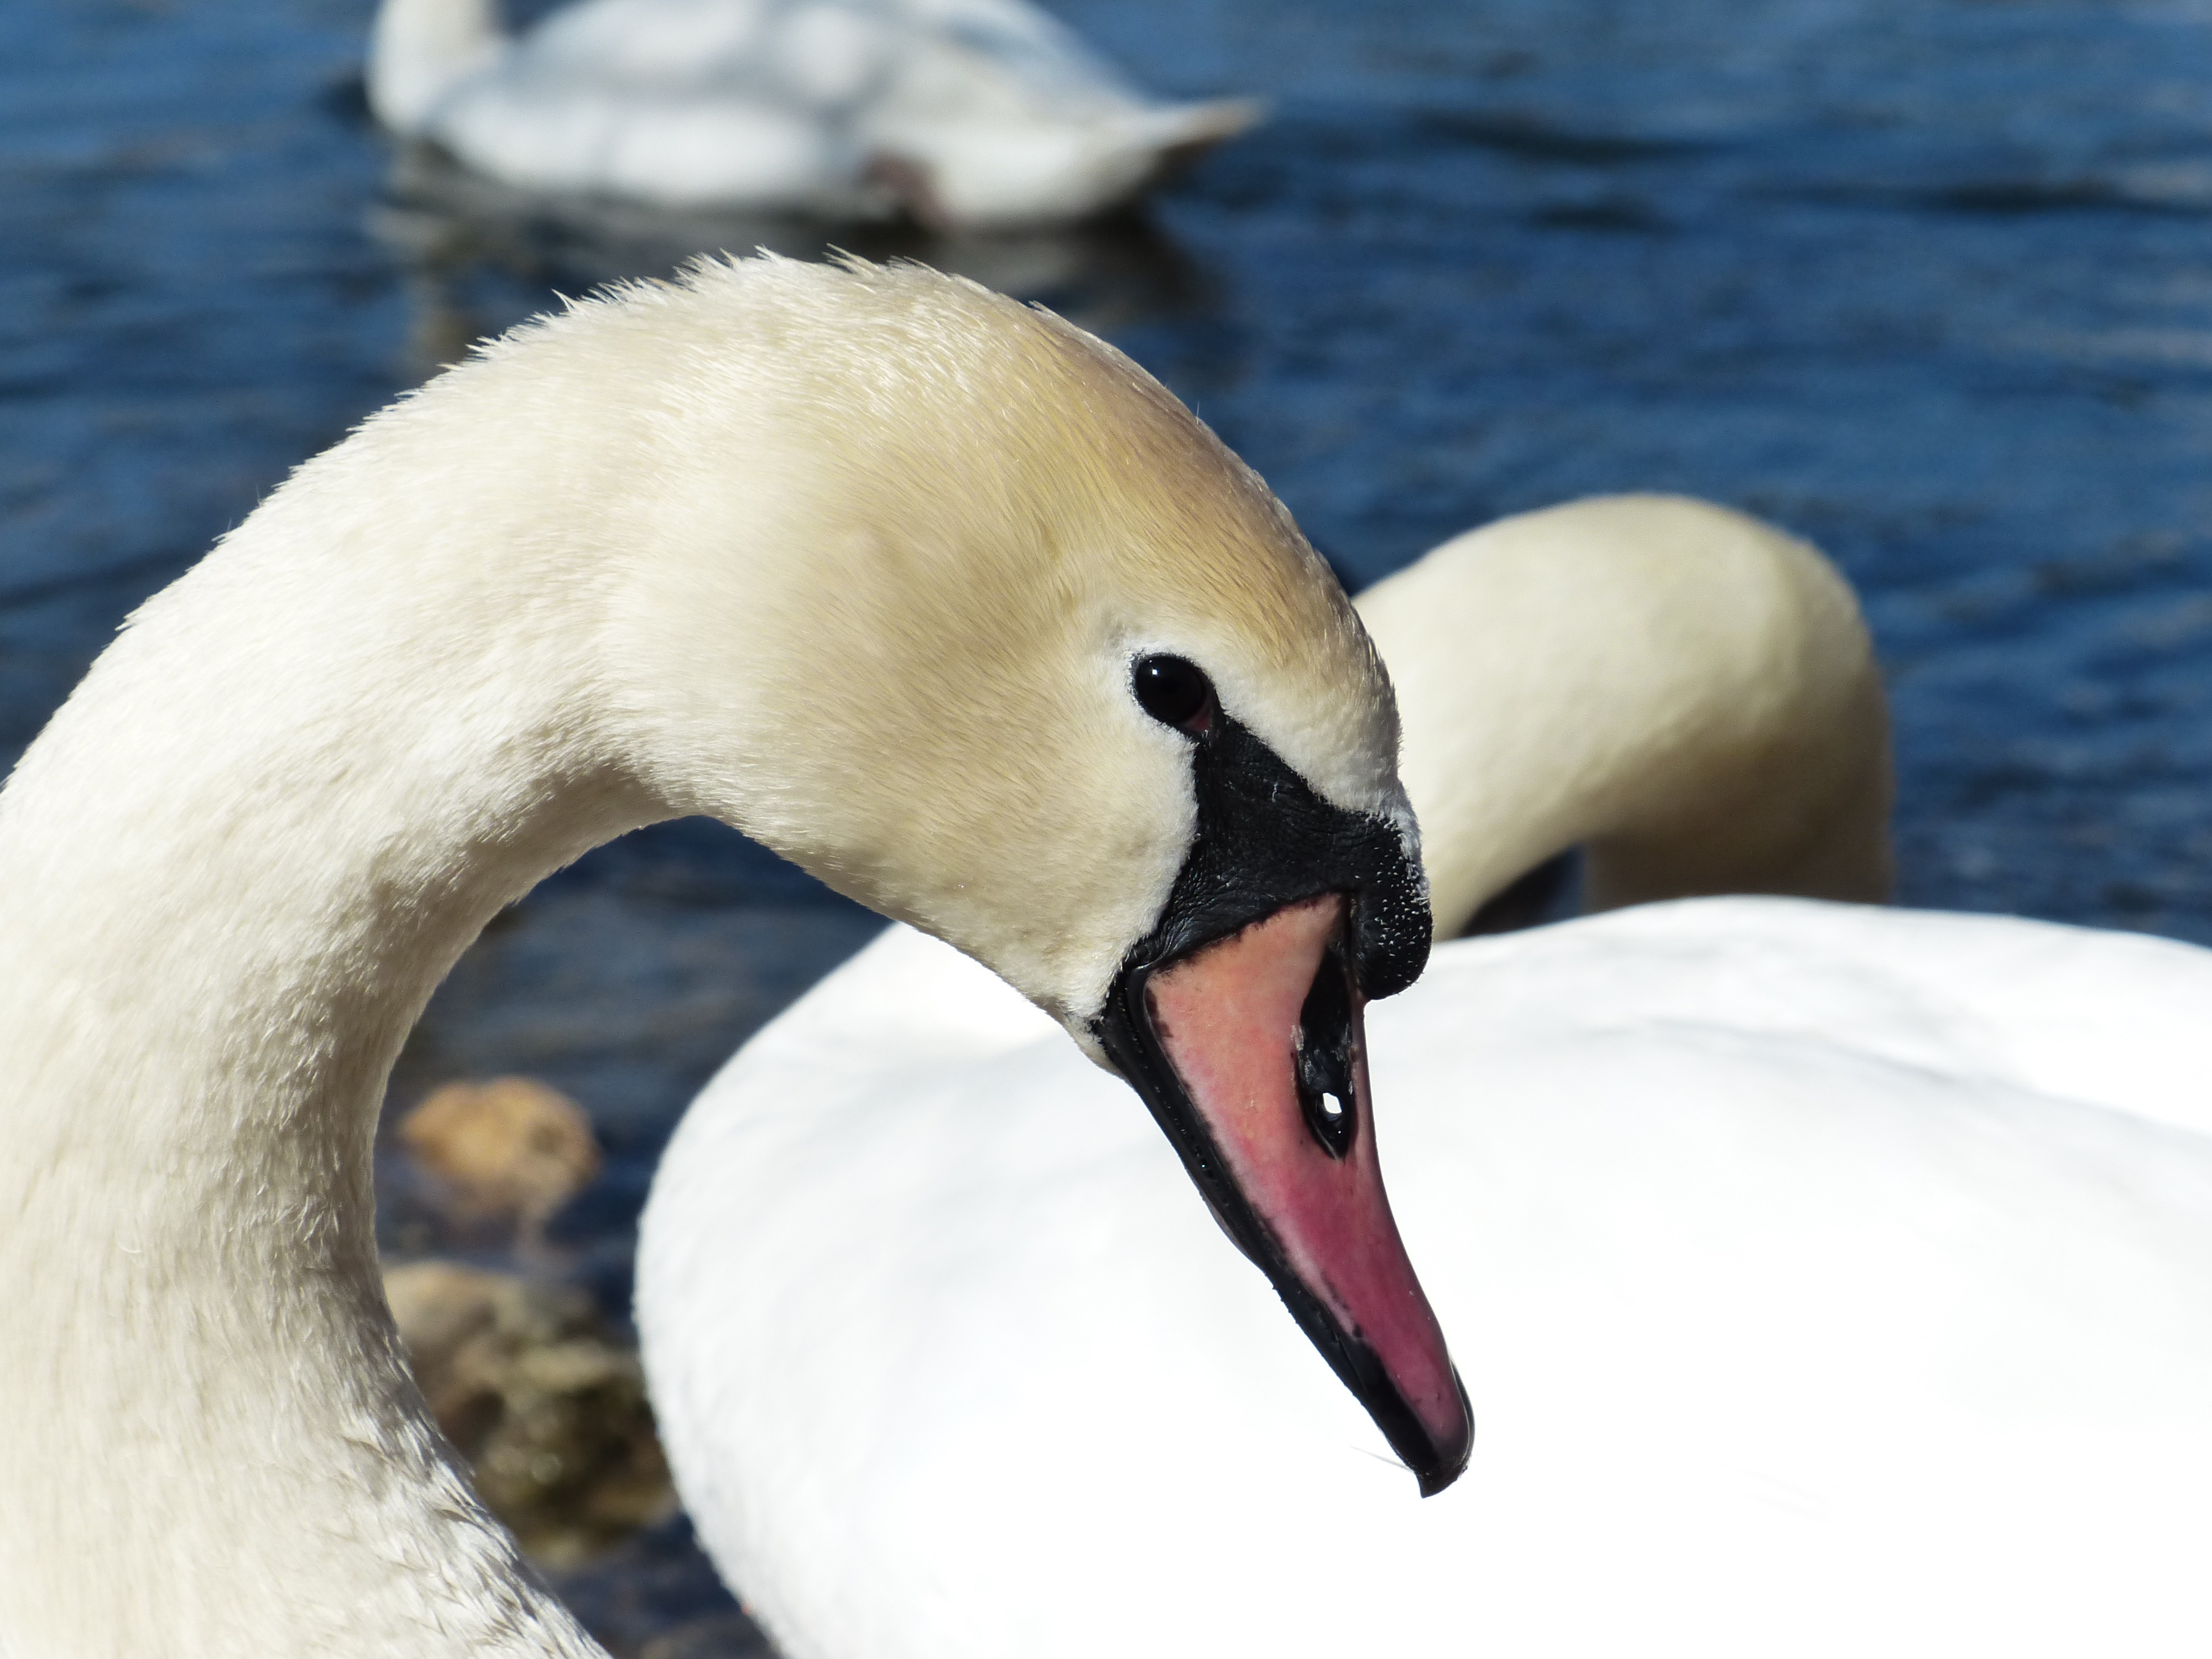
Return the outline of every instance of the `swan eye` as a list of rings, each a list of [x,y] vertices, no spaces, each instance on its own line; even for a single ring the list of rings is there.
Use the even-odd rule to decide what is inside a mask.
[[[1194,736],[1203,736],[1212,728],[1217,705],[1213,689],[1206,675],[1193,663],[1176,655],[1148,655],[1137,659],[1133,669],[1133,689],[1141,708],[1155,720]]]

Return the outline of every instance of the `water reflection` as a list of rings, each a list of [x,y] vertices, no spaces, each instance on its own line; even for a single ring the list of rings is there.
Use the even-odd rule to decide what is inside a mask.
[[[622,278],[667,275],[698,255],[762,249],[799,259],[827,259],[841,249],[876,261],[912,258],[1018,298],[1040,302],[1097,333],[1213,308],[1219,300],[1214,282],[1157,222],[1139,208],[1073,227],[1012,232],[935,232],[909,222],[836,222],[795,216],[665,209],[618,199],[552,195],[519,190],[471,172],[431,145],[409,144],[397,148],[383,198],[368,210],[368,229],[403,263],[411,313],[405,369],[417,381],[460,356],[473,340],[498,332],[544,308],[549,293],[576,293]]]

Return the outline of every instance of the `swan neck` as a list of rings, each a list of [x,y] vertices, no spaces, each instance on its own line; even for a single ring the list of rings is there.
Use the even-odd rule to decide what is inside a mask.
[[[453,959],[497,909],[585,848],[659,814],[599,753],[559,687],[574,678],[556,627],[494,629],[467,605],[395,603],[358,570],[315,562],[290,584],[258,568],[269,540],[254,526],[149,607],[98,665],[0,794],[0,1055],[13,1092],[1,1101],[0,1276],[10,1287],[9,1340],[0,1346],[0,1624],[15,1659],[90,1653],[597,1654],[478,1503],[413,1386],[384,1301],[374,1240],[371,1152],[384,1085],[404,1036]],[[269,587],[282,602],[242,613],[241,593]],[[238,653],[237,675],[207,672],[209,652]]]
[[[1603,497],[1501,521],[1459,538],[1362,597],[1358,608],[1391,672],[1404,734],[1401,771],[1419,821],[1438,937],[1462,933],[1483,903],[1526,872],[1572,847],[1584,849],[1583,901],[1589,910],[1699,893],[1765,891],[1874,902],[1888,894],[1891,781],[1886,704],[1867,633],[1847,583],[1811,548],[1743,515],[1681,497]]]

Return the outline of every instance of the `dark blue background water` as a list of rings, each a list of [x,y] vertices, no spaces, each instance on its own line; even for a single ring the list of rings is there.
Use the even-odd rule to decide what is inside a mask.
[[[1903,898],[2212,939],[2212,4],[1948,0],[1493,0],[1462,5],[1288,0],[1059,0],[1058,11],[1158,89],[1263,93],[1277,118],[1162,197],[1144,223],[1072,238],[933,246],[847,234],[866,249],[916,252],[1065,307],[1152,367],[1261,471],[1355,584],[1480,520],[1599,489],[1680,489],[1747,507],[1820,542],[1860,584],[1892,681],[1899,732]],[[287,470],[478,333],[611,275],[663,270],[698,246],[812,244],[803,228],[586,216],[483,193],[434,170],[391,180],[392,155],[362,115],[356,72],[368,0],[12,0],[0,10],[0,760],[26,743],[131,606],[182,569]],[[693,1086],[742,1036],[866,934],[867,920],[719,831],[682,825],[609,849],[544,890],[466,960],[403,1063],[396,1098],[454,1073],[526,1069],[589,1103],[617,1155],[612,1172],[562,1224],[574,1272],[622,1305],[630,1223],[653,1154]]]

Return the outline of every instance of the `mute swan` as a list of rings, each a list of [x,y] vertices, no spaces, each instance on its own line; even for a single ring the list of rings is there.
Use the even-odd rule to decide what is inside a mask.
[[[0,803],[0,1279],[9,1295],[0,1386],[0,1625],[13,1659],[112,1655],[580,1655],[596,1651],[477,1504],[405,1371],[380,1286],[372,1233],[371,1139],[385,1077],[433,985],[495,911],[586,847],[653,819],[703,811],[742,826],[850,894],[972,951],[1143,1091],[1218,1216],[1431,1489],[1465,1461],[1466,1402],[1384,1202],[1369,1122],[1359,1006],[1419,971],[1430,929],[1387,682],[1349,604],[1266,488],[1141,370],[1058,319],[925,270],[754,259],[586,302],[498,342],[306,465],[195,569],[143,606],[21,760]]]
[[[2202,1577],[2212,1504],[2212,952],[2021,921],[1726,897],[1643,906],[1531,933],[1441,945],[1423,981],[1371,1018],[1380,1127],[1429,1285],[1463,1346],[1480,1431],[1467,1477],[1432,1504],[1403,1504],[1376,1437],[1297,1367],[1263,1295],[1178,1204],[1172,1166],[1030,1008],[936,943],[896,927],[756,1037],[695,1103],[663,1164],[645,1217],[638,1297],[649,1380],[678,1482],[705,1542],[792,1659],[1050,1659],[1142,1653],[1810,1656],[2203,1652],[2212,1630]],[[1849,592],[1806,551],[1736,517],[1676,501],[1589,502],[1486,528],[1373,591],[1360,605],[1396,684],[1441,933],[1534,859],[1581,839],[1599,902],[1742,883],[1870,897],[1887,883],[1887,754],[1879,688]]]
[[[1021,0],[577,0],[517,40],[500,32],[494,0],[381,0],[367,75],[372,109],[396,133],[436,141],[477,170],[522,187],[633,198],[657,204],[873,216],[899,201],[938,228],[1048,224],[1083,219],[1133,198],[1176,162],[1249,127],[1260,112],[1247,100],[1166,105],[1142,95],[1057,23]]]

